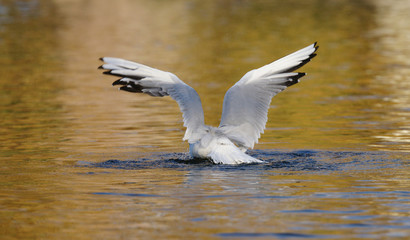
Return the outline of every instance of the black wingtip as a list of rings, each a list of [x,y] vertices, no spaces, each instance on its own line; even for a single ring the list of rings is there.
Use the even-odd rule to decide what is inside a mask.
[[[100,57],[99,59],[100,61],[104,61],[104,57]]]
[[[121,79],[119,79],[115,81],[112,83],[112,86],[119,85],[125,85],[121,83]]]
[[[288,81],[283,84],[287,87],[289,87],[297,83],[298,83],[300,78],[306,75],[306,73],[302,72],[298,72],[297,75],[289,77]]]
[[[302,67],[306,64],[312,59],[316,56],[317,56],[316,51],[319,47],[319,46],[315,45],[318,43],[316,42],[315,41],[314,46],[315,50],[309,55],[307,59],[301,61],[301,63],[296,66],[292,68],[287,69],[284,71],[282,72],[292,72]]]
[[[111,70],[107,71],[104,71],[103,74],[112,75],[111,72]]]
[[[291,77],[292,81],[293,82],[297,83],[298,82],[300,81],[298,80],[307,74],[304,72],[298,72],[298,74],[294,76]]]
[[[127,86],[123,86],[118,89],[121,90],[129,92],[136,93],[137,91],[133,88],[126,85]]]
[[[104,69],[103,65],[101,65],[96,69]]]
[[[130,85],[126,85],[119,88],[119,90],[121,90],[134,93],[143,93],[142,89],[143,89],[142,87],[134,84]]]
[[[298,79],[306,75],[307,74],[303,72],[299,72],[297,76],[297,80]]]

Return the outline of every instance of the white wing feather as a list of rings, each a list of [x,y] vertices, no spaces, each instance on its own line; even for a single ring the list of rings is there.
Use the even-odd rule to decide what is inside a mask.
[[[204,116],[201,101],[196,91],[191,87],[186,84],[175,75],[171,73],[163,71],[140,64],[122,59],[109,57],[105,57],[100,59],[106,63],[99,67],[108,70],[110,70],[103,73],[122,77],[113,83],[113,85],[123,85],[119,89],[131,92],[144,93],[157,97],[170,96],[177,102],[183,115],[184,126],[187,128],[185,133],[184,140],[188,140],[190,142],[194,142],[198,140],[195,132],[203,128],[204,124]]]
[[[223,111],[219,128],[231,140],[243,150],[253,147],[258,141],[265,128],[269,106],[273,96],[290,86],[299,82],[299,78],[305,75],[304,73],[298,73],[292,72],[310,61],[316,54],[314,53],[318,47],[315,43],[258,69],[253,70],[247,73],[233,86],[226,93],[223,104]]]

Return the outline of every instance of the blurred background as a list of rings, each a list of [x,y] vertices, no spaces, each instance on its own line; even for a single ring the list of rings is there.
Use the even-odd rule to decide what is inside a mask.
[[[218,126],[221,114],[223,97],[226,91],[247,72],[264,65],[317,41],[320,46],[317,57],[299,71],[308,73],[299,83],[273,98],[266,130],[255,149],[264,150],[291,151],[301,150],[406,153],[410,151],[410,0],[291,0],[287,1],[245,0],[202,1],[196,0],[119,0],[115,1],[103,0],[0,0],[0,173],[3,179],[3,205],[12,210],[1,214],[3,232],[18,237],[18,228],[13,225],[14,209],[22,209],[15,204],[25,195],[33,206],[43,197],[36,188],[47,189],[52,178],[65,176],[68,167],[76,168],[81,161],[96,163],[109,159],[132,159],[158,152],[180,153],[187,152],[188,144],[182,141],[184,130],[178,106],[171,98],[153,98],[146,95],[121,92],[111,85],[115,78],[103,75],[97,68],[101,63],[97,60],[102,56],[120,57],[171,72],[196,89],[202,100],[206,124]],[[70,175],[70,181],[52,183],[53,188],[66,193],[65,187],[68,182],[75,182],[80,186],[85,179],[76,179]]]

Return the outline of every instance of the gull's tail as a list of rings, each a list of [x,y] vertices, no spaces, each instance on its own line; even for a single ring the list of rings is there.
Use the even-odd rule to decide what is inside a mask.
[[[209,155],[213,162],[217,164],[242,164],[259,163],[263,163],[263,161],[255,158],[247,154],[242,151],[232,143],[229,139],[225,138],[221,138],[219,139],[218,140],[217,147],[213,148]]]

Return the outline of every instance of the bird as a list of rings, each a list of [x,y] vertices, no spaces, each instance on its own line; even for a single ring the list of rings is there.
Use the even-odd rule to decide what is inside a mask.
[[[103,69],[105,74],[121,77],[112,83],[113,86],[121,85],[119,89],[127,92],[147,94],[154,97],[160,97],[169,96],[178,103],[183,119],[183,125],[186,129],[183,140],[189,142],[189,151],[191,158],[207,159],[216,164],[231,164],[229,165],[261,163],[265,162],[249,155],[245,151],[253,148],[264,131],[268,118],[268,111],[272,98],[278,93],[299,82],[301,77],[306,76],[305,72],[294,72],[316,56],[316,52],[319,47],[316,42],[308,46],[261,67],[248,72],[226,92],[223,102],[223,108],[220,125],[216,127],[205,125],[204,120],[204,114],[200,98],[197,92],[174,74],[131,61],[112,57],[103,57],[99,59],[105,63],[98,68]]]

